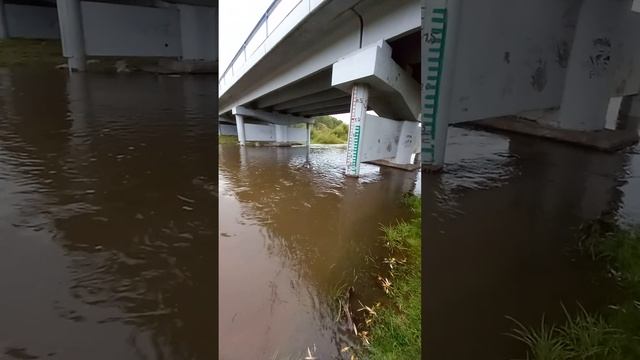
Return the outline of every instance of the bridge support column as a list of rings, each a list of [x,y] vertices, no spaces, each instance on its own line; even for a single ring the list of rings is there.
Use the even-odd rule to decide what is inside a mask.
[[[620,101],[618,97],[638,92],[637,81],[633,76],[617,84],[618,72],[624,71],[625,62],[633,62],[633,58],[638,53],[634,37],[638,28],[636,19],[630,19],[629,1],[604,2],[597,0],[584,0],[580,10],[567,71],[566,79],[559,114],[555,125],[563,129],[591,131],[604,129],[607,123],[607,111],[610,105],[615,109],[615,103]],[[610,122],[615,125],[618,115],[616,111]]]
[[[363,120],[366,114],[368,104],[369,90],[367,85],[355,83],[352,88],[351,100],[350,121],[347,149],[347,156],[346,175],[349,176],[358,177],[360,170],[361,139],[363,123]]]
[[[307,137],[306,146],[306,162],[309,163],[310,159],[310,153],[311,133],[311,124],[307,123],[306,124]]]
[[[244,119],[242,115],[235,114],[236,120],[236,122],[238,138],[239,144],[242,146],[244,146],[246,142],[245,128]]]
[[[82,72],[86,70],[85,47],[85,43],[82,16],[81,0],[57,0],[57,7],[64,55],[68,60],[69,71],[78,71]]]
[[[276,143],[286,143],[288,140],[288,126],[284,125],[275,124],[275,131]]]
[[[0,0],[0,40],[2,39],[6,39],[9,37],[8,30],[7,20],[6,15],[5,2],[4,0]]]

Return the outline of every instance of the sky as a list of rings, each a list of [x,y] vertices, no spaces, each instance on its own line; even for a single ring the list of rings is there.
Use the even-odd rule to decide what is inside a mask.
[[[272,0],[219,0],[219,63],[220,75],[226,69],[236,53],[272,2]],[[349,113],[345,114],[332,115],[345,123],[349,123]]]
[[[219,61],[221,73],[226,69],[231,60],[272,2],[272,0],[219,0]]]

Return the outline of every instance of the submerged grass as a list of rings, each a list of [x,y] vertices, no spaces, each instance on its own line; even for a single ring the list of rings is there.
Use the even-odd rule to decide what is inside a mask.
[[[389,302],[376,308],[376,315],[369,328],[369,340],[370,344],[367,348],[366,358],[375,360],[380,359],[421,359],[421,353],[421,200],[419,196],[405,196],[404,201],[412,210],[412,220],[382,227],[385,234],[386,246],[389,250],[389,258],[385,259],[385,263],[389,266],[389,278],[378,277],[389,298]]]
[[[67,63],[62,55],[62,49],[60,41],[56,40],[41,40],[19,39],[8,39],[4,40],[0,40],[0,67],[20,65],[39,64],[44,63],[54,65]]]
[[[602,219],[583,226],[580,241],[581,248],[588,251],[594,258],[604,262],[610,274],[616,281],[620,288],[623,298],[620,305],[613,305],[598,313],[590,313],[581,307],[577,313],[572,315],[563,307],[567,322],[560,326],[555,325],[547,326],[542,322],[539,328],[527,327],[514,319],[516,326],[509,335],[526,344],[528,348],[526,358],[533,360],[602,360],[606,359],[619,360],[640,359],[640,228],[621,229],[611,221]]]

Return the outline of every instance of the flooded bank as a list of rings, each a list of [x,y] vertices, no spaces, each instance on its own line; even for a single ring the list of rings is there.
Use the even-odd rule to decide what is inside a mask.
[[[402,194],[419,190],[419,174],[363,164],[360,179],[344,177],[345,148],[315,145],[311,150],[310,164],[305,164],[307,150],[303,147],[285,148],[242,147],[222,144],[219,148],[219,211],[220,215],[219,276],[219,310],[220,358],[225,360],[242,359],[279,359],[298,358],[309,350],[318,358],[341,358],[340,348],[351,343],[349,335],[353,332],[336,322],[335,297],[352,284],[359,299],[367,305],[385,295],[375,279],[384,264],[377,262],[387,252],[382,245],[380,224],[389,224],[409,216],[409,209],[401,203]]]
[[[621,224],[640,223],[640,146],[618,153],[603,153],[521,135],[508,135],[451,127],[447,152],[447,166],[443,174],[424,176],[423,217],[427,231],[424,236],[424,279],[426,299],[424,313],[427,325],[423,330],[426,357],[436,359],[508,359],[525,357],[525,349],[519,342],[504,335],[516,326],[504,316],[509,315],[529,325],[538,326],[544,312],[548,323],[563,320],[561,302],[573,309],[578,301],[588,309],[597,309],[608,304],[613,295],[611,283],[602,277],[602,269],[587,256],[577,250],[575,236],[577,228],[585,221],[599,217],[602,213],[613,213]]]
[[[214,270],[217,227],[216,170],[216,119],[217,80],[215,76],[170,77],[141,74],[120,75],[74,74],[70,77],[63,71],[22,67],[0,71],[0,359],[210,359],[216,356],[212,340],[216,325]]]

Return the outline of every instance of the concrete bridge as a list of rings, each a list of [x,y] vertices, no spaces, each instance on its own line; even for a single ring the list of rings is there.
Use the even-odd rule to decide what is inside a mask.
[[[420,0],[274,0],[226,69],[220,74],[219,91],[221,133],[237,133],[240,144],[248,141],[309,142],[309,126],[314,116],[351,112],[346,168],[347,175],[358,176],[361,161],[388,160],[390,164],[411,164],[419,151],[420,87]],[[299,128],[291,126],[295,124],[307,124],[307,134]],[[373,110],[377,115],[366,112]]]
[[[640,116],[640,12],[640,0],[488,0],[484,1],[462,0],[423,0],[422,77],[422,159],[424,168],[439,170],[444,162],[448,125],[472,122],[482,126],[517,132],[570,142],[603,150],[617,150],[638,141],[637,121]]]
[[[86,67],[86,56],[149,57],[167,58],[181,61],[174,66],[190,67],[208,66],[215,70],[217,59],[217,29],[218,25],[217,8],[217,0],[105,0],[91,1],[69,0],[0,0],[0,38],[62,39],[63,55],[68,59],[69,69],[73,71],[84,71]]]

